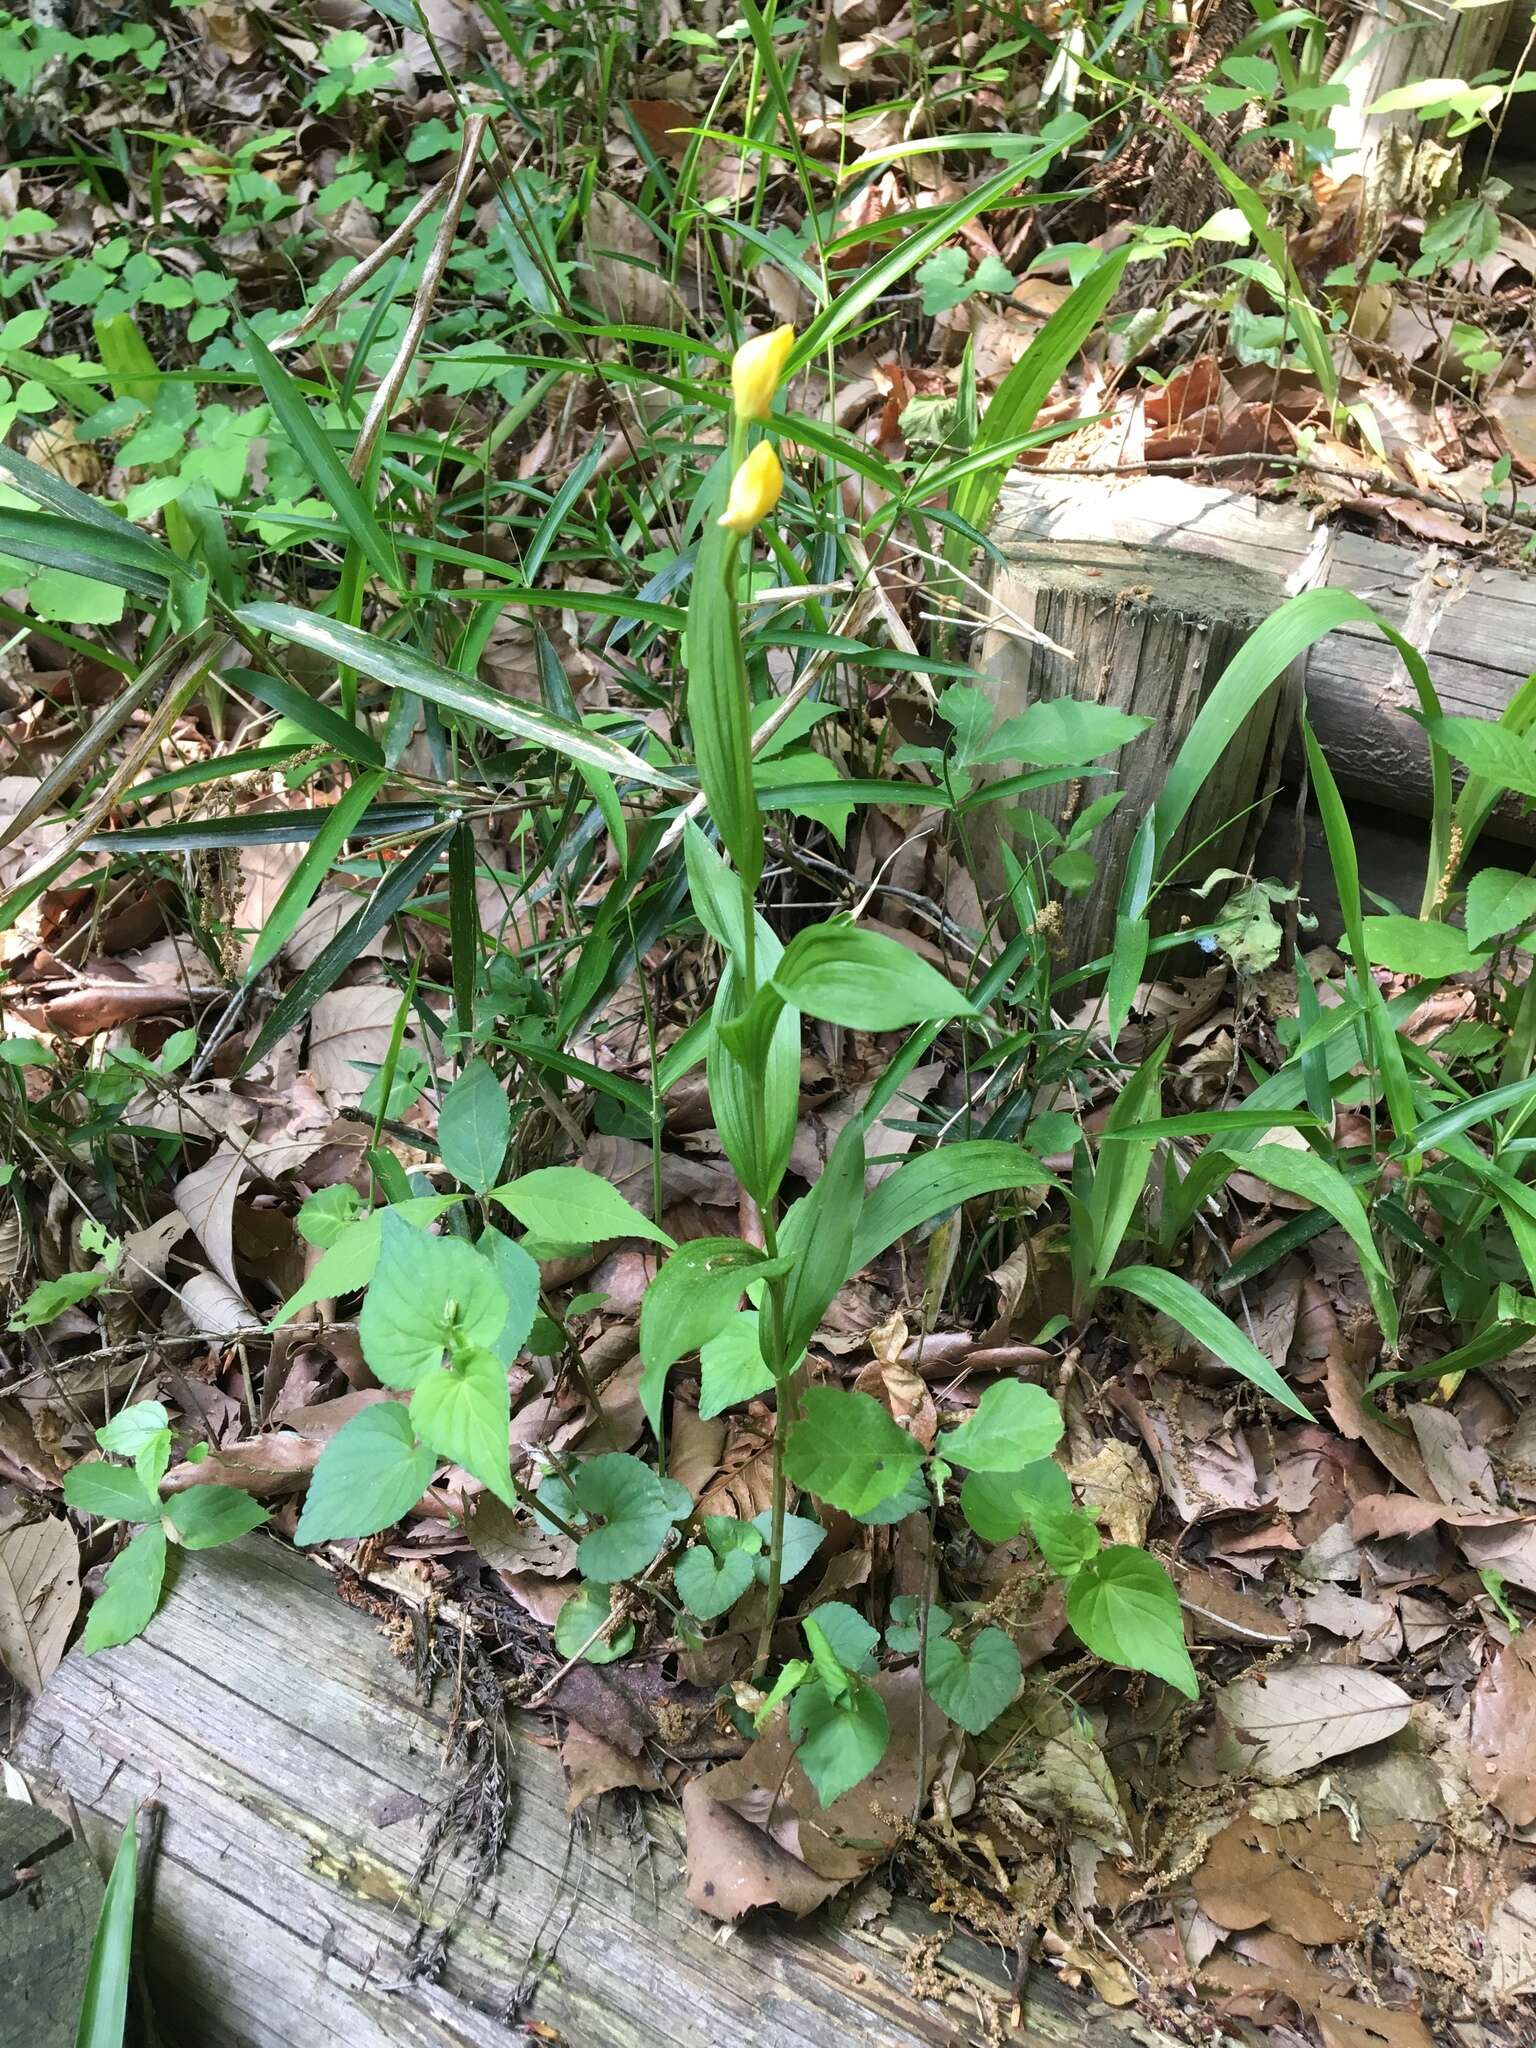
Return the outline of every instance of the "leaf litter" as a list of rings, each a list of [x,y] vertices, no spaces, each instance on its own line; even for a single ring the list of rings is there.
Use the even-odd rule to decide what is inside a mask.
[[[665,1476],[688,1500],[675,1518],[660,1495],[647,1599],[630,1585],[562,1638],[583,1542],[449,1461],[384,1532],[327,1548],[385,1610],[453,1601],[495,1670],[486,1694],[556,1714],[572,1805],[654,1787],[682,1802],[693,1905],[722,1922],[771,1905],[803,1916],[880,1870],[989,1939],[1178,2033],[1180,2012],[1339,2048],[1519,2040],[1536,1987],[1536,1671],[1518,1595],[1536,1592],[1536,1442],[1526,1425],[1529,1360],[1368,1393],[1382,1338],[1349,1234],[1326,1229],[1241,1285],[1241,1327],[1311,1419],[1266,1406],[1212,1348],[1140,1305],[1073,1324],[1060,1180],[1071,1176],[1075,1110],[1097,1138],[1126,1076],[1172,1026],[1162,1113],[1223,1107],[1276,1062],[1273,1030],[1247,996],[1284,941],[1285,887],[1258,883],[1210,972],[1143,983],[1107,1041],[1099,1003],[1074,1020],[1092,1057],[1035,1102],[1040,1178],[897,1236],[837,1289],[810,1336],[810,1385],[855,1389],[927,1451],[999,1386],[1041,1386],[1062,1404],[1070,1494],[1109,1545],[1150,1550],[1173,1569],[1202,1699],[1095,1662],[1024,1530],[984,1547],[951,1505],[872,1522],[832,1505],[785,1587],[797,1614],[856,1600],[886,1644],[870,1681],[891,1733],[874,1774],[823,1806],[781,1712],[759,1730],[751,1646],[768,1608],[755,1572],[704,1635],[665,1597],[710,1518],[770,1514],[776,1413],[768,1383],[711,1403],[712,1360],[684,1351],[665,1390]],[[1,1247],[18,1305],[0,1409],[0,1665],[23,1693],[42,1689],[118,1548],[112,1524],[64,1512],[63,1486],[119,1412],[160,1401],[169,1415],[165,1501],[216,1487],[257,1500],[291,1539],[324,1446],[407,1391],[380,1385],[358,1342],[359,1271],[325,1260],[386,1172],[418,1196],[488,1188],[445,1168],[443,1022],[461,995],[440,905],[348,943],[344,966],[269,1045],[257,1025],[337,941],[389,859],[329,879],[294,923],[254,1000],[240,982],[302,861],[296,842],[183,848],[149,885],[96,894],[95,853],[78,850],[6,932],[8,1077],[42,1133],[7,1177]],[[1293,354],[1232,303],[1218,350],[1204,344],[1143,385],[1090,349],[1037,418],[1077,431],[1021,459],[1051,469],[1166,463],[1273,491],[1278,464],[1331,516],[1508,557],[1532,524],[1508,478],[1534,476],[1523,332],[1535,262],[1530,227],[1493,206],[1451,263],[1361,290],[1338,354],[1340,400],[1370,426],[1347,444]],[[713,1130],[697,1076],[658,1077],[720,975],[708,940],[654,938],[559,1045],[540,950],[597,927],[608,867],[540,893],[546,855],[489,815],[475,910],[502,948],[469,995],[516,1116],[499,1148],[524,1172],[583,1165],[678,1245],[754,1234],[752,1208]],[[970,373],[988,397],[1069,295],[1069,262],[1004,208],[966,224],[918,271],[920,342],[904,352],[887,329],[839,367],[838,428],[889,463],[920,453]],[[509,1374],[514,1477],[531,1487],[573,1461],[653,1451],[637,1316],[661,1256],[653,1235],[536,1242],[538,1305]],[[804,796],[774,827],[791,923],[797,887],[868,906],[865,924],[961,984],[988,913],[940,834],[895,802],[870,805],[851,842]],[[703,60],[628,100],[582,226],[592,309],[613,325],[669,331],[691,320],[710,286],[637,206],[650,153],[681,164],[705,109]],[[482,674],[507,696],[537,705],[553,660],[586,714],[655,716],[660,661],[597,638],[579,595],[620,589],[606,558],[552,630],[505,618],[484,643]],[[797,133],[815,157],[904,142],[901,126],[861,111],[900,83],[900,24],[879,6],[837,9],[817,88],[795,85]],[[3,799],[17,817],[72,737],[61,706],[109,696],[114,672],[46,631],[70,613],[36,618],[4,681],[18,724]],[[924,1692],[910,1606],[932,1586],[1007,1644],[1017,1697],[973,1735]],[[895,1038],[834,1023],[807,1040],[789,1169],[809,1183],[878,1091]],[[943,1038],[866,1130],[866,1197],[955,1125],[971,1129],[1001,1101]],[[793,754],[803,779],[848,774],[873,740],[933,744],[935,689],[860,671],[860,715]],[[554,383],[516,446],[517,475],[558,489],[599,434],[604,476],[628,439],[574,378]],[[1233,1172],[1186,1267],[1201,1289],[1314,1204],[1255,1173]],[[963,193],[951,174],[917,152],[886,168],[837,213],[840,273],[880,254],[885,224]],[[195,22],[220,119],[249,121],[265,95],[271,27],[205,8]],[[261,220],[221,220],[226,194],[192,151],[171,165],[178,217],[217,230],[223,265],[245,286],[276,258]],[[319,181],[274,137],[254,174],[344,256],[379,240],[378,204],[319,210]],[[788,190],[754,283],[774,317],[805,324],[807,224]],[[1499,296],[1488,322],[1507,364],[1477,402],[1438,396],[1479,342],[1442,322],[1473,278]],[[1359,199],[1321,185],[1289,248],[1303,275],[1358,253]],[[921,568],[878,562],[869,604],[897,651],[929,647]],[[237,821],[300,808],[282,768],[233,773],[211,810]],[[163,735],[157,770],[217,763],[230,731],[199,709]],[[125,488],[69,433],[28,439],[30,459],[75,484]],[[96,1116],[127,1131],[135,1179],[127,1201],[73,1132]],[[1155,175],[1135,150],[1101,181],[1095,243]],[[40,817],[0,851],[8,889],[68,842]],[[757,169],[711,141],[699,189],[716,206],[737,200]],[[452,114],[429,50],[401,47],[421,124]],[[1486,1001],[1456,983],[1457,1005],[1406,1030],[1430,1058]],[[128,792],[134,827],[204,823],[200,801]],[[428,734],[398,759],[401,801],[438,783]],[[1398,1359],[1423,1367],[1452,1347],[1432,1307]],[[1314,1003],[1349,1000],[1343,960],[1313,953]],[[493,412],[472,376],[454,428],[470,446]],[[1377,249],[1418,254],[1424,223],[1401,207]],[[848,453],[843,496],[872,511],[881,491]],[[440,427],[430,388],[401,400],[412,428]],[[1381,1105],[1359,1087],[1334,1122],[1375,1120]],[[322,765],[304,798],[329,808],[342,789]],[[795,407],[812,418],[825,394],[808,367]],[[1302,999],[1280,969],[1279,1014],[1294,1021]],[[977,94],[990,133],[1010,114]]]

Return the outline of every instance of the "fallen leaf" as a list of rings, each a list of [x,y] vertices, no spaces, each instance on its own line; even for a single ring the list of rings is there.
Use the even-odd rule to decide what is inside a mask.
[[[1301,1772],[1324,1760],[1387,1738],[1406,1724],[1413,1703],[1402,1689],[1379,1673],[1338,1665],[1300,1662],[1269,1672],[1264,1679],[1241,1679],[1216,1693],[1216,1702],[1238,1741],[1251,1751],[1246,1761],[1258,1776],[1272,1783]]]
[[[573,1814],[585,1803],[615,1789],[656,1790],[659,1781],[646,1755],[628,1756],[574,1720],[568,1723],[560,1748],[560,1757],[568,1779],[567,1812]]]
[[[0,1659],[14,1681],[35,1698],[60,1663],[80,1605],[79,1546],[70,1524],[59,1516],[8,1529],[0,1539]]]
[[[1480,1675],[1470,1701],[1468,1733],[1470,1775],[1474,1786],[1515,1826],[1525,1827],[1536,1821],[1536,1641],[1524,1631],[1491,1658]]]
[[[1341,1812],[1331,1811],[1270,1826],[1245,1813],[1214,1837],[1193,1879],[1193,1890],[1202,1910],[1221,1927],[1237,1932],[1267,1924],[1303,1943],[1314,1944],[1352,1940],[1377,1905],[1382,1871],[1381,1851],[1371,1838],[1352,1841],[1349,1821]]]

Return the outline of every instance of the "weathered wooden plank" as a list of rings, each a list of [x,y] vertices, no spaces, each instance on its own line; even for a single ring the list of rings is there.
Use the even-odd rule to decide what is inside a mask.
[[[25,1725],[16,1759],[44,1793],[68,1794],[104,1848],[142,1797],[157,1795],[165,1814],[155,1880],[149,1966],[167,2020],[205,2048],[504,2048],[511,2027],[535,2022],[577,2047],[828,2048],[852,2038],[883,2048],[938,2048],[996,2038],[994,2014],[1011,2004],[1004,1960],[955,1937],[941,1960],[954,2002],[914,1999],[900,1965],[907,1946],[937,1925],[902,1903],[879,1929],[854,1931],[825,1918],[801,1927],[762,1917],[727,1931],[695,1914],[682,1894],[680,1819],[666,1799],[568,1820],[564,1776],[537,1721],[514,1732],[516,1788],[509,1845],[496,1878],[466,1905],[464,1872],[452,1868],[423,1905],[412,1889],[425,1823],[445,1792],[442,1714],[418,1703],[410,1677],[368,1617],[341,1602],[326,1575],[266,1537],[183,1561],[172,1595],[140,1641],[91,1658],[69,1655]],[[1117,2048],[1158,2038],[1132,2017],[1089,2007],[1038,1970],[1031,1976],[1021,2041]],[[439,1982],[412,1975],[418,1929],[454,1925]]]
[[[1034,477],[1022,471],[1005,488],[995,535],[1003,549],[1034,551],[1046,540],[1074,565],[1100,567],[1124,547],[1166,549],[1268,571],[1280,583],[1347,587],[1401,631],[1414,611],[1423,624],[1421,647],[1445,712],[1496,718],[1536,665],[1536,583],[1520,575],[1336,530],[1318,530],[1304,507],[1157,475],[1117,480]],[[1306,685],[1311,717],[1344,792],[1422,816],[1429,810],[1429,764],[1413,687],[1396,654],[1375,628],[1351,622],[1321,640],[1306,659]],[[1500,829],[1528,844],[1536,834],[1515,807],[1500,813]],[[1006,604],[1018,595],[1012,573],[998,571],[997,597]]]

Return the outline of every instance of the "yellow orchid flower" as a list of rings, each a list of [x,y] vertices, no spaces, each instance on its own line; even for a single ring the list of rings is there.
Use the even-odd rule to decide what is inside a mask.
[[[773,399],[795,340],[794,327],[786,324],[771,332],[748,341],[736,350],[731,369],[734,409],[740,421],[766,422],[770,416]]]
[[[726,508],[718,523],[740,537],[748,535],[778,504],[783,485],[783,474],[779,459],[772,445],[765,441],[754,448],[736,470],[731,482]]]

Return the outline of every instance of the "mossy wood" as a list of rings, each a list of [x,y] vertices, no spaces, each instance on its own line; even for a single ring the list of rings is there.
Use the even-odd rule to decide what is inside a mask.
[[[108,1854],[134,1805],[153,1792],[164,1806],[146,1954],[158,2020],[167,2041],[221,2048],[496,2048],[523,2037],[597,2048],[945,2048],[1002,2039],[1032,2048],[1173,2048],[1132,2013],[1091,2006],[1039,1967],[1029,1972],[1019,2026],[1012,2026],[1011,1961],[901,1899],[856,1930],[831,1911],[800,1923],[765,1913],[726,1930],[697,1914],[684,1897],[676,1801],[624,1794],[568,1818],[566,1782],[543,1718],[514,1728],[510,1834],[495,1877],[466,1908],[460,1871],[414,1889],[424,1827],[454,1785],[442,1766],[445,1702],[426,1709],[372,1617],[341,1601],[333,1579],[266,1536],[182,1559],[173,1594],[138,1641],[88,1658],[71,1652],[30,1714],[15,1758],[39,1796],[74,1802],[99,1857]],[[946,1937],[923,1981],[944,1995],[915,1997],[904,1966],[915,1941]],[[435,1981],[414,1969],[432,1930],[453,1921],[444,1968]]]

